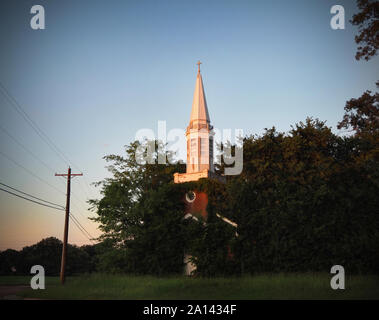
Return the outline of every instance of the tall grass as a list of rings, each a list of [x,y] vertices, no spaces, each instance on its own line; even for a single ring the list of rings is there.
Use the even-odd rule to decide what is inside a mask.
[[[266,274],[236,278],[189,278],[178,276],[160,278],[149,276],[137,276],[94,274],[68,278],[65,285],[61,286],[57,281],[50,281],[47,285],[45,290],[27,290],[21,294],[25,297],[47,299],[151,299],[167,299],[171,300],[192,299],[198,300],[209,299],[221,300],[226,299],[349,299],[379,299],[379,276],[348,276],[345,281],[346,290],[332,290],[330,284],[331,274],[302,274]]]

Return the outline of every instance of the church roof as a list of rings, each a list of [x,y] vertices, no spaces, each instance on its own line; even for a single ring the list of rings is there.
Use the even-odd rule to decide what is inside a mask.
[[[190,122],[202,120],[208,122],[206,123],[210,123],[210,120],[207,105],[204,88],[203,85],[202,77],[200,71],[200,62],[198,62],[198,71],[195,88],[192,107]]]

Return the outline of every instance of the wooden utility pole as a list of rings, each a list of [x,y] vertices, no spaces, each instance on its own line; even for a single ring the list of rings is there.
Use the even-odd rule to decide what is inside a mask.
[[[77,176],[81,176],[84,174],[73,174],[71,173],[71,169],[69,166],[67,174],[57,174],[56,172],[55,176],[67,176],[67,187],[66,204],[65,219],[64,232],[64,236],[62,254],[61,263],[60,278],[61,284],[65,284],[65,270],[67,254],[68,231],[69,225],[70,203],[71,178],[72,177]]]

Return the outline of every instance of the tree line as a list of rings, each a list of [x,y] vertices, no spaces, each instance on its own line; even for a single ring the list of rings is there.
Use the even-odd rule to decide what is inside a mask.
[[[344,130],[345,134],[336,134],[322,120],[310,118],[296,124],[287,132],[280,132],[274,127],[265,130],[263,134],[243,137],[243,171],[239,176],[226,176],[226,183],[204,179],[192,183],[173,184],[173,172],[185,172],[185,165],[179,162],[171,164],[140,164],[135,159],[140,142],[136,141],[126,146],[124,155],[109,155],[105,157],[111,177],[97,183],[101,190],[101,199],[89,200],[102,233],[99,245],[79,248],[70,245],[68,256],[68,273],[97,271],[102,272],[165,275],[183,272],[183,253],[191,254],[197,267],[197,274],[203,276],[235,275],[265,272],[328,272],[333,265],[343,265],[349,273],[377,273],[379,269],[379,94],[367,91],[359,97],[347,101],[343,118],[336,128]],[[356,58],[368,60],[375,56],[379,45],[378,29],[379,13],[378,1],[358,0],[359,13],[353,16],[352,23],[360,29],[355,41],[359,45]],[[0,254],[0,270],[10,267],[3,261],[20,261],[18,272],[27,272],[31,263],[39,264],[44,260],[53,274],[58,274],[61,245],[58,240],[49,238],[16,253],[8,250]],[[192,190],[204,191],[208,194],[207,221],[183,219],[185,193]],[[153,157],[157,160],[161,151],[171,158],[173,153],[167,150],[157,141]],[[220,219],[217,213],[237,223],[236,229]],[[224,173],[225,165],[218,165],[215,170],[220,174]]]
[[[248,136],[243,139],[243,171],[241,175],[228,177],[225,184],[209,180],[174,185],[172,181],[172,173],[186,171],[181,163],[161,165],[135,163],[135,157],[138,141],[126,146],[124,156],[112,155],[105,157],[113,177],[98,183],[102,190],[102,199],[90,201],[97,216],[94,220],[100,223],[103,232],[102,240],[107,241],[111,248],[102,260],[102,268],[116,272],[148,273],[158,275],[182,271],[184,252],[193,254],[198,274],[206,276],[267,272],[329,271],[332,265],[341,264],[354,273],[379,272],[379,224],[378,199],[379,189],[378,162],[379,94],[366,91],[358,98],[347,101],[344,116],[337,128],[349,132],[344,135],[335,134],[322,120],[309,118],[293,126],[288,133],[278,132],[274,127],[266,130],[261,136]],[[352,17],[351,23],[358,27],[356,60],[369,60],[376,56],[379,45],[379,2],[370,0],[356,0],[359,12]],[[206,191],[209,196],[207,224],[191,220],[183,220],[183,195],[190,190]],[[237,231],[218,218],[216,214],[221,214],[238,224]],[[222,175],[224,166],[217,166],[216,171]]]
[[[45,274],[49,276],[59,276],[62,250],[62,241],[54,237],[50,237],[42,240],[35,244],[30,246],[26,246],[20,250],[8,249],[0,252],[0,275],[29,275],[32,265],[42,265],[45,270]],[[68,251],[69,253],[67,259],[66,274],[71,275],[94,271],[95,269],[95,254],[96,246],[88,246],[76,247],[78,246],[68,244]]]
[[[137,141],[125,147],[125,155],[110,155],[106,157],[112,177],[98,183],[102,191],[102,199],[90,201],[103,234],[101,240],[107,242],[110,248],[101,259],[101,269],[116,272],[127,272],[159,275],[182,272],[184,252],[192,254],[199,274],[204,276],[227,275],[261,272],[284,272],[329,271],[332,265],[340,264],[352,273],[377,273],[379,269],[379,168],[378,164],[379,122],[379,94],[366,91],[358,98],[347,101],[343,118],[337,127],[349,132],[345,135],[335,134],[322,120],[310,118],[296,124],[286,133],[277,131],[274,127],[266,130],[262,135],[243,137],[243,173],[237,176],[228,176],[225,184],[212,180],[201,180],[197,182],[173,184],[172,173],[185,171],[185,166],[179,163],[162,165],[154,164],[139,165],[134,159],[138,145]],[[379,2],[370,0],[357,0],[358,11],[349,22],[358,27],[356,60],[370,60],[376,55],[379,47]],[[208,195],[208,219],[206,224],[189,219],[183,220],[183,195],[190,190],[205,191]],[[238,224],[237,230],[218,218],[218,213]],[[216,166],[216,171],[222,175],[224,166]]]
[[[184,252],[192,254],[199,274],[207,276],[265,272],[285,272],[328,271],[334,264],[340,264],[353,273],[371,273],[379,271],[379,206],[378,127],[377,122],[360,126],[352,136],[341,136],[334,134],[331,129],[317,119],[308,118],[305,122],[297,124],[286,134],[273,128],[267,130],[260,136],[245,137],[243,143],[244,165],[242,175],[228,176],[225,184],[215,180],[202,179],[197,182],[174,184],[171,177],[174,172],[182,172],[186,169],[180,164],[137,164],[134,159],[137,141],[126,147],[126,157],[110,155],[105,159],[113,163],[108,167],[114,176],[101,182],[103,198],[91,202],[97,213],[96,220],[103,232],[101,239],[109,243],[111,249],[101,258],[103,271],[157,274],[182,273]],[[183,220],[183,195],[190,190],[205,191],[208,195],[208,221]],[[236,230],[217,217],[217,213],[237,223]],[[223,165],[215,169],[222,174]],[[378,115],[378,93],[375,108]],[[341,127],[346,123],[346,119],[341,122]]]

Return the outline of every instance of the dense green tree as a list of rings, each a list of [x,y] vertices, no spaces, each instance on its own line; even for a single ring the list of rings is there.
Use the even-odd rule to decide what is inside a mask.
[[[62,249],[62,243],[59,239],[52,237],[41,240],[41,241],[34,245],[25,247],[20,252],[22,258],[22,266],[18,267],[22,269],[24,275],[30,273],[30,268],[34,265],[42,265],[45,269],[46,275],[59,275],[60,269]],[[69,275],[86,272],[89,270],[89,257],[87,253],[76,246],[68,244],[67,251],[66,274]]]
[[[236,240],[236,259],[241,261],[241,267],[244,272],[269,271],[326,271],[334,264],[342,264],[352,272],[377,272],[379,265],[379,218],[377,212],[378,202],[378,164],[372,151],[375,147],[371,140],[365,140],[361,137],[338,137],[324,123],[317,120],[308,119],[305,123],[298,124],[287,134],[277,132],[274,128],[267,130],[261,137],[247,137],[244,142],[244,170],[240,176],[228,180],[230,207],[227,211],[230,218],[238,223],[239,236]]]
[[[20,274],[20,270],[19,272],[18,267],[20,264],[20,257],[21,259],[19,252],[16,250],[10,249],[6,249],[8,250],[2,251],[0,253],[0,275]]]
[[[234,259],[232,252],[236,229],[223,221],[217,214],[225,214],[229,208],[228,197],[225,184],[215,179],[200,179],[199,181],[186,183],[183,184],[184,192],[196,190],[198,192],[204,192],[208,195],[207,218],[197,217],[198,220],[188,219],[185,228],[186,243],[185,248],[186,253],[192,255],[192,261],[197,267],[195,274],[208,277],[213,276],[224,276],[239,273],[239,268],[235,265],[239,262]]]
[[[108,167],[113,176],[99,183],[102,188],[102,199],[90,201],[97,213],[97,217],[94,220],[100,223],[100,229],[104,232],[100,239],[112,244],[112,249],[120,249],[104,252],[104,261],[110,261],[115,256],[121,267],[113,271],[117,272],[121,269],[128,272],[159,274],[181,272],[183,265],[184,242],[183,223],[182,219],[184,207],[182,201],[183,193],[180,186],[173,183],[173,173],[183,171],[184,167],[181,163],[157,164],[158,157],[165,156],[172,157],[172,153],[164,151],[164,146],[157,142],[153,142],[154,150],[151,155],[150,162],[141,163],[139,149],[144,146],[135,141],[125,148],[126,156],[112,155],[105,157],[106,161],[113,163]],[[102,268],[106,268],[107,263],[101,262]],[[146,147],[151,142],[145,141]]]
[[[355,38],[356,43],[359,45],[358,50],[356,54],[356,59],[359,60],[362,58],[368,60],[375,56],[379,47],[379,1],[375,0],[357,0],[357,4],[360,11],[354,15],[351,21],[352,25],[358,26],[359,34]]]
[[[354,130],[356,134],[379,134],[379,92],[372,94],[371,91],[366,91],[362,96],[357,99],[352,99],[347,102],[345,108],[345,113],[342,121],[337,125],[338,129],[342,129],[342,128]],[[379,90],[379,80],[376,85]]]
[[[30,274],[31,267],[34,265],[40,265],[44,267],[46,275],[59,275],[60,269],[62,249],[62,242],[56,238],[50,237],[42,240],[34,245],[24,247],[21,251],[9,250],[0,253],[0,270],[1,274]],[[70,275],[87,272],[91,272],[91,268],[89,256],[86,251],[76,246],[68,244],[68,251],[66,267],[66,274]]]
[[[209,276],[261,272],[295,271],[329,271],[333,264],[342,264],[351,272],[377,272],[379,268],[379,219],[377,214],[379,186],[377,155],[377,137],[374,130],[365,130],[351,136],[337,136],[321,121],[310,118],[297,124],[287,133],[277,132],[275,128],[267,129],[262,136],[245,137],[243,146],[243,171],[239,176],[228,176],[225,184],[213,179],[201,179],[196,182],[174,185],[172,174],[184,168],[179,164],[170,165],[150,164],[139,165],[135,162],[136,142],[126,148],[127,157],[110,156],[106,159],[116,164],[110,167],[113,177],[102,182],[103,199],[91,202],[99,215],[96,219],[104,232],[102,238],[107,243],[99,257],[99,269],[104,271],[161,274],[181,272],[184,251],[192,256],[199,275]],[[191,189],[208,193],[208,219],[196,221],[192,219],[183,220],[183,195]],[[216,215],[220,214],[239,224],[236,230]],[[224,170],[222,165],[218,167],[219,174]]]

